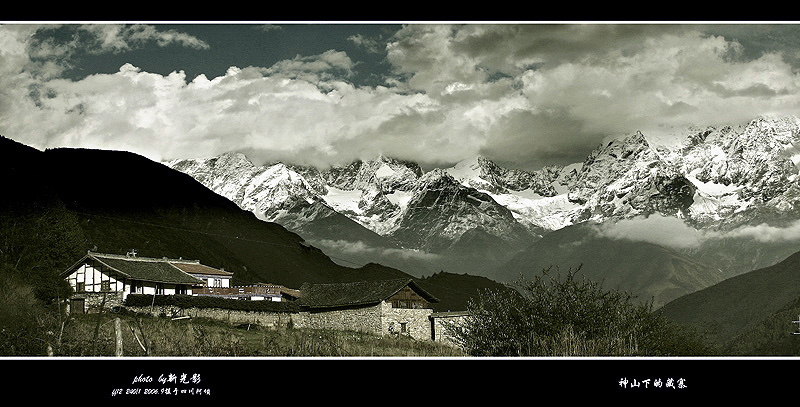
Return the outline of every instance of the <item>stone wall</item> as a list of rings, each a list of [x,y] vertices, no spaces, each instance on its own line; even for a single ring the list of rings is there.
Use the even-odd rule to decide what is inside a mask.
[[[305,328],[361,331],[381,334],[381,311],[380,306],[346,309],[341,309],[313,312],[301,312],[297,314],[298,320],[295,326]]]
[[[231,324],[253,324],[267,327],[284,326],[291,325],[298,328],[350,330],[358,330],[376,333],[380,333],[381,328],[379,307],[372,307],[353,309],[334,310],[322,312],[304,312],[288,313],[234,310],[215,308],[181,308],[174,306],[153,306],[134,307],[128,306],[129,310],[139,313],[150,314],[154,316],[166,316],[171,318],[187,316],[194,318],[200,317],[214,319],[227,322]]]
[[[147,306],[141,307],[134,307],[128,306],[125,308],[138,313],[150,314],[154,316],[159,316],[163,315],[172,318],[188,316],[194,318],[209,318],[227,322],[234,325],[243,324],[252,324],[267,327],[287,326],[291,323],[296,325],[297,314],[291,313],[232,310],[216,308],[181,308],[174,306],[153,306],[151,312],[151,307]]]
[[[368,307],[311,312],[306,311],[290,313],[231,310],[215,308],[181,308],[173,306],[163,306],[145,307],[126,307],[132,311],[156,316],[163,315],[173,318],[182,316],[212,318],[234,324],[252,324],[269,327],[292,325],[297,328],[326,329],[361,331],[382,335],[406,335],[418,340],[432,340],[430,316],[433,310],[427,309],[412,309],[392,308],[390,304],[384,302],[379,305]]]
[[[103,305],[104,309],[107,311],[114,307],[123,305],[123,293],[111,291],[109,292],[87,292],[77,293],[72,296],[71,299],[85,299],[85,312],[99,312],[101,305]],[[71,300],[66,303],[71,306]],[[103,303],[104,297],[105,295],[105,303]],[[68,313],[73,310],[68,309]]]
[[[457,346],[457,345],[450,333],[449,329],[462,326],[466,323],[466,318],[470,315],[466,312],[445,312],[441,313],[435,313],[431,315],[433,334],[433,340],[439,342],[450,345]]]
[[[432,309],[416,309],[394,308],[390,304],[383,302],[380,306],[382,310],[382,323],[381,332],[384,334],[407,335],[417,340],[432,340],[431,324],[429,317],[432,313]]]

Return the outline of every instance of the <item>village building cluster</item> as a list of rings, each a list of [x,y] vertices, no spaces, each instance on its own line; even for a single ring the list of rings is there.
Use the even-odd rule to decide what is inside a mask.
[[[268,326],[284,323],[291,320],[294,327],[322,328],[373,332],[380,335],[405,335],[419,340],[448,341],[443,325],[464,317],[465,313],[434,313],[431,305],[439,300],[423,289],[412,279],[403,279],[317,284],[303,284],[298,290],[279,285],[263,283],[240,286],[232,286],[233,273],[202,264],[197,260],[139,257],[132,252],[125,255],[104,254],[90,251],[61,274],[73,288],[74,293],[68,302],[68,310],[72,313],[92,312],[103,307],[122,307],[130,294],[157,295],[186,295],[200,297],[212,297],[256,301],[293,302],[292,311],[243,311],[200,309],[172,309],[170,313],[198,317],[224,318],[232,323],[255,323]],[[138,307],[137,312],[153,312],[153,308]]]

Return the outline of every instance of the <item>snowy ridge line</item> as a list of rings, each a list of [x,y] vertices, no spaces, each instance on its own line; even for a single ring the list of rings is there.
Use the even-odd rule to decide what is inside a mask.
[[[384,156],[326,170],[293,167],[279,163],[261,167],[256,166],[239,152],[209,158],[169,161],[167,165],[192,176],[208,187],[248,210],[263,214],[290,207],[296,202],[320,202],[380,235],[392,234],[403,221],[412,203],[418,203],[426,191],[424,184],[433,176],[447,175],[465,188],[485,193],[496,203],[510,210],[515,220],[531,230],[554,230],[589,220],[621,219],[658,213],[681,218],[701,226],[714,224],[734,214],[748,216],[752,208],[763,207],[782,210],[793,198],[800,160],[800,122],[795,116],[775,117],[761,116],[744,125],[684,129],[679,142],[670,144],[651,139],[639,132],[618,138],[596,148],[583,162],[531,171],[502,168],[484,156],[471,157],[452,166],[423,173],[417,164]],[[445,205],[446,201],[436,201],[425,205]]]

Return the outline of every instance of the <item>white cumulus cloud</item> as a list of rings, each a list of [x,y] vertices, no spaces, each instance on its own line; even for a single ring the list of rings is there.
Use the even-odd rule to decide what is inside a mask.
[[[386,62],[395,76],[383,86],[360,86],[350,81],[358,62],[345,52],[333,49],[314,55],[301,55],[266,66],[231,67],[224,76],[187,78],[181,70],[163,76],[126,64],[116,73],[91,75],[75,81],[58,77],[77,48],[96,53],[123,52],[150,44],[160,46],[171,44],[214,52],[201,38],[151,25],[102,25],[74,26],[75,36],[67,41],[52,41],[42,34],[57,27],[0,26],[0,133],[39,148],[59,146],[128,149],[157,160],[212,155],[232,150],[246,151],[255,160],[276,160],[321,165],[384,154],[417,161],[424,165],[450,164],[478,153],[525,168],[580,161],[605,138],[641,130],[647,135],[690,124],[708,125],[747,121],[764,112],[796,113],[800,106],[798,72],[777,49],[756,55],[734,39],[703,33],[699,26],[574,24],[558,25],[522,24],[406,25],[377,49],[386,49]],[[366,45],[365,38],[353,37],[349,41]]]
[[[705,240],[705,236],[678,218],[659,215],[652,215],[648,217],[640,217],[604,223],[597,226],[596,230],[600,236],[618,240],[641,241],[676,249],[683,249],[697,247]]]

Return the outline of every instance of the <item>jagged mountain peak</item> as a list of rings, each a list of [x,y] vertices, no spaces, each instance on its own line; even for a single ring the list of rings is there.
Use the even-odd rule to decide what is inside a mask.
[[[476,155],[469,156],[461,160],[454,165],[454,167],[472,166],[476,166],[476,165],[480,166],[489,164],[493,164],[493,160],[481,154],[474,154]]]
[[[482,177],[486,177],[496,165],[492,160],[482,155],[475,155],[461,160],[447,170],[452,176],[458,179],[464,179]]]
[[[377,156],[371,159],[363,160],[361,161],[372,162],[378,162],[390,164],[404,163],[406,161],[396,157],[389,155],[387,155],[381,152],[377,154]]]
[[[800,124],[800,120],[796,115],[788,114],[766,113],[762,113],[748,123],[750,125],[762,124],[775,125],[783,125],[796,126]]]
[[[385,164],[395,166],[405,166],[413,169],[419,167],[416,162],[409,160],[386,154],[382,152],[370,157],[362,157],[354,160],[350,163],[338,167],[346,167],[354,164],[358,166],[378,166]]]
[[[379,154],[373,158],[367,159],[357,159],[345,165],[335,166],[322,171],[318,171],[318,176],[330,185],[343,190],[352,191],[360,189],[376,189],[386,193],[391,193],[397,190],[410,190],[413,184],[423,173],[419,165],[413,162],[388,156],[383,154]]]
[[[649,142],[642,132],[638,132],[622,137],[615,138],[607,143],[599,146],[592,151],[583,163],[579,175],[584,178],[591,178],[593,185],[599,182],[611,181],[621,174],[630,170],[641,171],[643,165],[647,167],[662,166],[662,156]]]
[[[740,144],[749,142],[753,145],[766,142],[770,144],[777,140],[784,144],[797,136],[800,125],[800,119],[793,115],[763,114],[747,122],[736,125],[708,126],[703,128],[698,126],[689,126],[680,133],[684,138],[680,148],[685,150],[692,147],[705,145],[726,146],[736,143]]]
[[[302,184],[307,188],[311,190],[311,187],[303,176],[292,168],[284,163],[278,162],[262,168],[263,168],[263,179],[270,179],[274,182],[286,182]]]
[[[597,147],[598,154],[607,154],[617,158],[626,158],[632,154],[646,154],[651,153],[655,154],[656,151],[647,138],[640,130],[636,132],[622,137],[615,138],[603,146]]]
[[[506,194],[526,191],[540,196],[551,197],[558,194],[556,184],[562,174],[563,166],[549,166],[536,171],[529,171],[513,168],[506,168],[499,165],[492,160],[482,155],[477,155],[460,161],[445,171],[463,184],[477,189],[495,194]]]
[[[446,249],[464,233],[477,227],[483,228],[487,233],[512,246],[519,246],[532,237],[528,230],[515,219],[511,211],[494,200],[490,195],[475,188],[464,185],[444,169],[436,168],[424,174],[418,181],[408,202],[405,212],[391,233],[392,237],[407,247],[414,247],[438,253]]]
[[[255,167],[256,165],[251,161],[247,155],[241,152],[233,151],[229,151],[212,158],[218,163],[228,165],[246,166],[250,166]]]
[[[460,182],[446,169],[439,168],[435,168],[423,174],[419,179],[418,186],[425,186],[430,185],[436,183],[446,183],[454,185],[460,185]]]
[[[800,131],[800,122],[795,116],[782,116],[762,115],[752,121],[745,126],[737,140],[738,144],[747,144],[751,145],[755,142],[761,143],[763,148],[776,148],[797,142]]]

